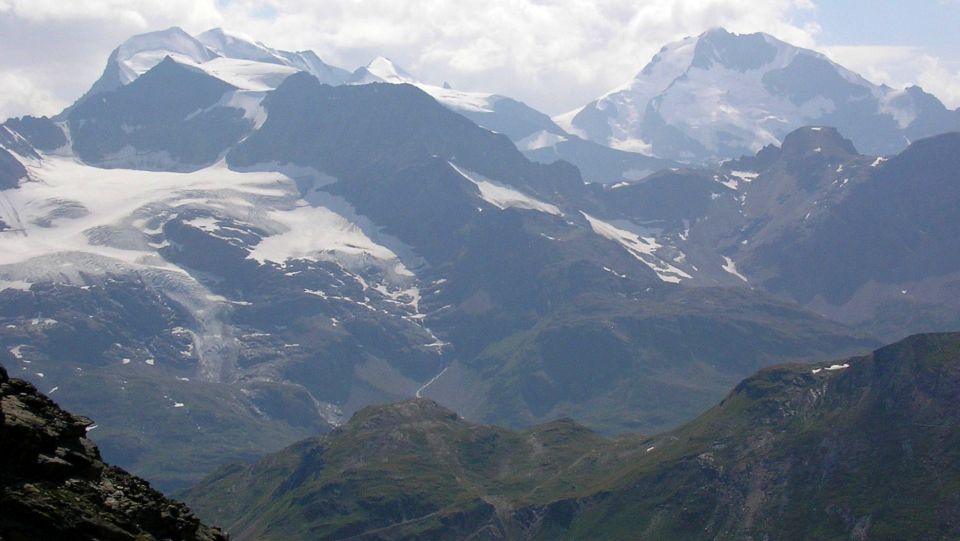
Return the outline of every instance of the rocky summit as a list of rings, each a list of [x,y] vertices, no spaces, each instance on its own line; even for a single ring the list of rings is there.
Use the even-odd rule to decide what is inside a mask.
[[[0,365],[0,520],[0,541],[69,540],[95,539],[112,541],[137,540],[215,541],[228,539],[217,529],[203,525],[185,505],[168,499],[150,487],[148,483],[102,461],[98,450],[85,434],[96,427],[91,420],[64,411],[29,383],[18,379],[10,379],[5,369]]]

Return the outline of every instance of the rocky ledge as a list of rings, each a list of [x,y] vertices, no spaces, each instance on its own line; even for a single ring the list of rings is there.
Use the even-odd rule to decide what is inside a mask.
[[[203,525],[185,505],[165,498],[145,481],[104,463],[97,448],[85,435],[93,423],[88,419],[65,412],[28,382],[9,378],[5,369],[0,365],[0,510],[0,541],[99,539],[114,541],[137,540],[215,541],[228,539],[220,530]]]

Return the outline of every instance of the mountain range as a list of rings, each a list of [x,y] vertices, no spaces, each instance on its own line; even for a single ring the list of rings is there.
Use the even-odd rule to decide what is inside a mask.
[[[109,460],[170,491],[186,488],[223,462],[250,460],[300,439],[332,431],[366,406],[420,397],[432,399],[472,420],[520,429],[567,415],[610,437],[628,430],[659,434],[695,417],[751,372],[787,361],[816,361],[860,353],[915,332],[955,330],[960,322],[956,223],[958,135],[938,132],[884,155],[859,154],[860,134],[824,124],[788,127],[747,156],[689,156],[653,157],[578,137],[547,116],[511,98],[425,84],[383,57],[352,72],[328,65],[312,53],[281,51],[219,29],[192,36],[177,28],[133,37],[111,53],[102,77],[78,101],[54,118],[9,118],[0,130],[0,362],[71,409],[99,421],[92,437]],[[708,67],[740,73],[741,84],[770,67],[768,39],[712,31],[695,43],[716,41]],[[776,55],[821,57],[781,44]],[[806,88],[792,78],[779,79],[794,92]]]
[[[785,365],[765,369],[737,385],[719,404],[675,430],[651,436],[629,435],[607,440],[570,419],[558,420],[519,432],[468,422],[433,402],[422,399],[364,409],[329,435],[302,441],[250,465],[225,465],[184,496],[204,518],[221,523],[238,539],[354,539],[359,540],[492,539],[954,539],[960,532],[960,472],[957,467],[960,334],[917,335],[866,356],[810,365]]]

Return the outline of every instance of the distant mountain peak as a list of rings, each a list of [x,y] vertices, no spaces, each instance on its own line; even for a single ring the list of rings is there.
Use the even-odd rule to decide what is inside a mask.
[[[384,56],[377,56],[366,65],[355,72],[351,82],[363,80],[363,82],[385,82],[395,84],[409,83],[410,84],[420,84],[420,81],[414,76],[399,66],[392,60]]]
[[[172,27],[167,29],[133,36],[118,47],[116,51],[116,60],[120,68],[120,84],[128,84],[167,57],[175,57],[198,63],[206,62],[219,56],[201,42],[178,27]]]
[[[779,49],[771,36],[762,33],[740,34],[733,34],[722,28],[715,28],[704,33],[699,37],[691,66],[706,69],[710,68],[715,64],[740,71],[747,71],[759,68],[775,60]]]
[[[803,125],[834,125],[851,138],[861,150],[871,154],[886,155],[901,151],[910,140],[960,128],[960,113],[947,110],[936,98],[916,89],[898,90],[872,83],[816,51],[795,46],[763,33],[736,34],[720,27],[665,45],[633,79],[581,108],[556,117],[555,121],[571,133],[617,149],[639,149],[650,155],[693,163],[703,163],[752,154],[768,144],[779,144],[788,133]]]
[[[178,26],[132,36],[113,51],[101,76],[78,102],[82,102],[92,95],[113,90],[131,83],[168,57],[178,63],[199,68],[218,78],[244,89],[259,91],[272,89],[294,70],[308,72],[325,84],[342,84],[349,75],[347,71],[325,63],[311,51],[290,52],[272,48],[243,34],[219,27],[192,36]]]
[[[271,50],[263,44],[246,35],[217,27],[197,35],[196,39],[212,50],[223,56],[235,58],[245,58],[256,60],[268,58]]]

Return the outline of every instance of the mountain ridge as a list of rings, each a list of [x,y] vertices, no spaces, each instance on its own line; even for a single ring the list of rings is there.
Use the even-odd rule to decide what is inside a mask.
[[[322,438],[305,441],[249,467],[224,467],[186,495],[200,513],[219,517],[239,539],[280,537],[332,539],[451,539],[472,535],[493,539],[578,539],[586,536],[610,539],[686,539],[767,538],[948,539],[960,530],[957,461],[949,420],[957,417],[955,376],[960,372],[960,333],[916,335],[862,357],[809,365],[785,365],[766,368],[737,385],[724,400],[692,422],[665,434],[604,439],[568,421],[557,421],[519,433],[468,422],[424,399],[362,410],[342,428]],[[239,513],[222,506],[224,489],[233,494],[257,493],[260,503]],[[403,487],[411,483],[421,488],[413,493]],[[252,522],[251,512],[267,519]],[[891,467],[897,475],[881,475]]]
[[[634,539],[638,535],[652,539],[819,538],[894,539],[901,535],[945,540],[960,531],[959,472],[949,421],[960,415],[955,399],[960,395],[960,333],[916,335],[861,357],[808,365],[791,364],[766,368],[737,385],[719,404],[690,423],[664,434],[604,439],[565,419],[517,432],[467,423],[433,402],[423,399],[363,409],[348,423],[327,436],[301,442],[254,465],[224,467],[185,495],[201,514],[221,520],[239,538],[394,539],[453,539],[473,535],[491,539]],[[250,508],[222,498],[225,490],[233,494],[257,493],[260,502]],[[897,475],[879,475],[891,467]]]

